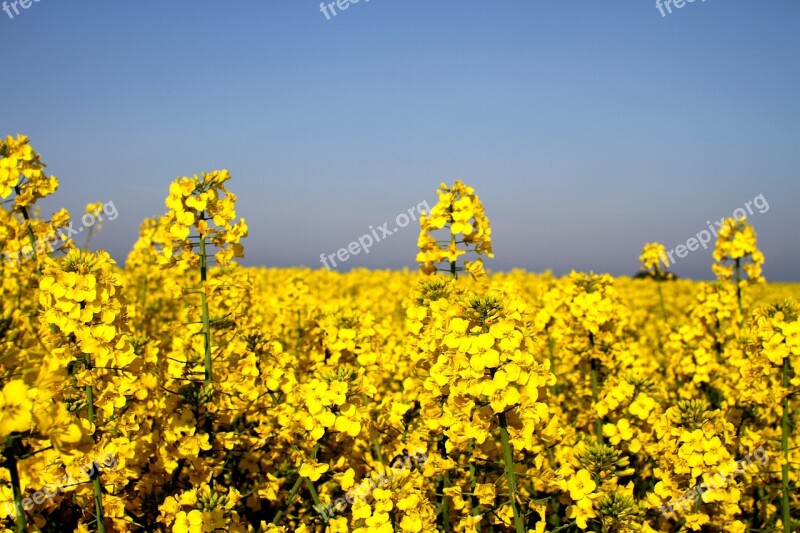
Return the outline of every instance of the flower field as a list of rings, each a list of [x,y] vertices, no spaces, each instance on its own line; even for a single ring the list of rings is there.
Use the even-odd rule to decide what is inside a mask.
[[[744,219],[727,219],[717,235],[713,283],[676,279],[663,266],[664,246],[643,242],[642,275],[634,278],[574,272],[564,277],[518,271],[486,274],[481,258],[493,256],[490,224],[475,190],[460,182],[439,187],[439,202],[421,218],[417,272],[244,268],[234,261],[246,252],[247,225],[236,211],[235,180],[224,170],[178,179],[164,188],[165,215],[142,223],[140,236],[123,265],[68,238],[53,249],[47,237],[69,224],[67,211],[45,214],[36,204],[59,187],[26,137],[0,139],[0,244],[3,250],[0,331],[0,433],[3,443],[0,473],[0,517],[4,531],[381,532],[792,532],[800,525],[798,402],[800,355],[800,285],[765,283],[755,229]]]

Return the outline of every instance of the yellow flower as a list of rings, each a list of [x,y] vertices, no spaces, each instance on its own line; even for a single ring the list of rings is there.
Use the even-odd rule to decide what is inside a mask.
[[[576,505],[567,506],[566,513],[567,517],[574,521],[582,529],[586,529],[588,526],[588,520],[595,517],[596,514],[591,507],[587,507]]]
[[[629,412],[643,420],[646,420],[655,406],[655,401],[651,397],[644,393],[640,393],[634,402],[629,406]]]
[[[475,496],[477,496],[481,505],[493,505],[496,497],[496,492],[494,484],[476,484],[474,492]]]
[[[329,467],[327,464],[320,464],[315,461],[305,461],[298,472],[301,477],[305,477],[312,481],[318,481],[324,472],[328,471]]]
[[[708,523],[710,520],[709,516],[703,513],[694,513],[686,516],[685,526],[694,531],[698,531],[702,530],[703,526]]]
[[[604,436],[609,437],[611,443],[615,445],[619,444],[622,441],[628,441],[632,439],[634,434],[629,421],[623,417],[616,425],[608,423],[603,426],[603,432]]]
[[[13,432],[23,432],[31,428],[32,417],[32,405],[28,398],[28,388],[23,381],[18,380],[14,380],[7,383],[0,394],[0,437],[4,437]]]
[[[661,272],[661,265],[668,266],[668,261],[666,253],[666,248],[661,243],[649,243],[645,245],[639,258],[645,271],[653,271],[658,276]]]
[[[569,481],[567,486],[571,497],[573,500],[578,501],[585,498],[594,491],[597,486],[592,477],[589,471],[585,469],[580,469]]]
[[[186,513],[184,510],[177,513],[172,529],[173,533],[202,533],[204,530],[204,526],[203,513],[196,509]]]

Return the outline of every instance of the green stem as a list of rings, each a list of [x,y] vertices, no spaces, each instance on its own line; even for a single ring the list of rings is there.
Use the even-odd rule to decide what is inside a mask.
[[[550,365],[550,370],[557,379],[556,366],[556,362],[554,353],[555,343],[550,333],[549,326],[546,328],[547,334],[547,342],[549,355]],[[554,398],[557,394],[557,380],[551,387],[551,393]]]
[[[104,514],[102,499],[102,488],[99,476],[99,472],[96,472],[93,481],[94,496],[95,502],[97,522],[97,531],[100,533],[105,533]]]
[[[510,438],[507,421],[505,413],[498,414],[500,430],[501,442],[505,467],[505,472],[508,484],[508,493],[513,513],[515,529],[516,533],[526,533],[524,521],[517,499],[517,490],[516,475],[514,467],[513,452],[510,443]]]
[[[471,495],[472,509],[472,516],[474,517],[482,515],[482,511],[479,499],[475,494],[477,482],[476,470],[474,461],[470,460],[469,463],[469,468],[470,484],[472,496]],[[469,443],[470,458],[474,457],[475,440],[470,438]],[[481,533],[481,526],[479,522],[474,525],[476,533]]]
[[[92,227],[90,227],[88,233],[87,231],[87,236],[84,245],[83,249],[86,251],[89,251],[89,247],[91,239],[93,236],[94,231]]]
[[[657,283],[658,291],[660,299],[660,307],[662,312],[662,316],[665,323],[667,322],[667,315],[665,307],[665,302],[662,287],[662,281],[658,280],[655,282]]]
[[[205,236],[201,236],[200,243],[200,270],[202,289],[201,297],[202,309],[202,315],[204,342],[204,354],[205,384],[209,385],[213,382],[212,371],[211,346],[210,324],[208,304],[206,292],[207,270],[207,263],[206,240]]]
[[[285,506],[276,514],[271,523],[277,526],[293,502],[305,478],[299,475],[287,498]],[[318,452],[321,446],[321,441],[317,441],[311,455],[312,460],[315,460]]]
[[[789,505],[789,436],[790,432],[789,407],[789,397],[788,393],[790,364],[788,356],[783,361],[782,384],[784,388],[785,395],[783,399],[783,410],[781,424],[782,428],[781,443],[781,447],[784,457],[782,468],[782,515],[783,529],[784,533],[791,533],[791,521]]]
[[[741,278],[741,259],[737,258],[735,261],[735,279],[737,295],[737,299],[740,311],[742,311],[742,301]]]
[[[147,298],[148,283],[149,265],[146,268],[143,282],[139,300],[139,309],[140,317],[139,319],[141,332],[147,333],[146,320],[146,311],[145,309]]]
[[[186,459],[184,458],[179,459],[176,467],[171,476],[170,481],[164,494],[164,499],[169,495],[171,495],[173,490],[180,478],[181,473],[186,463]]]
[[[596,414],[596,407],[599,402],[598,385],[598,372],[600,365],[600,361],[592,356],[591,363],[591,382],[593,405],[595,408],[595,416]],[[597,439],[600,444],[604,443],[602,428],[603,424],[601,418],[598,416],[596,420],[596,431]],[[594,335],[590,332],[589,337],[591,347],[594,348]]]
[[[105,533],[104,514],[102,499],[102,488],[99,477],[99,472],[95,471],[93,475],[93,485],[97,526],[96,529],[99,533]],[[92,384],[86,384],[85,393],[87,405],[87,420],[92,426],[95,421],[95,414],[93,388]],[[87,372],[91,373],[92,367],[91,354],[84,354],[84,358]]]
[[[38,260],[38,256],[36,252],[36,241],[35,236],[32,229],[28,212],[26,206],[20,206],[20,211],[26,224],[27,233],[28,235],[32,250],[31,251],[34,260]],[[21,193],[20,188],[18,186],[13,188],[18,197]]]
[[[95,411],[93,401],[93,388],[91,384],[87,384],[85,388],[85,396],[87,404],[87,419],[92,425],[95,420]],[[91,372],[92,368],[92,363],[90,354],[84,354],[84,360],[87,372]]]
[[[10,473],[13,494],[15,505],[15,510],[14,514],[15,518],[15,529],[17,533],[21,533],[27,530],[27,519],[22,501],[21,488],[16,455],[12,455],[7,462],[7,467]]]
[[[456,261],[450,261],[450,270],[451,278],[456,279],[457,277],[457,266]],[[455,245],[456,239],[455,235],[451,233],[451,245]],[[452,208],[451,210],[451,217],[452,215]]]
[[[598,381],[597,376],[598,360],[593,358],[591,361],[591,383],[592,389],[593,405],[596,407],[599,402],[598,395]],[[598,415],[596,422],[596,431],[598,442],[603,444],[602,421]]]
[[[716,360],[718,364],[723,364],[722,351],[722,344],[720,341],[720,335],[722,335],[721,329],[721,325],[718,317],[716,320],[716,329],[714,333],[715,348],[716,356]]]
[[[275,516],[272,521],[272,525],[278,525],[294,499],[299,490],[299,489],[302,484],[304,479],[302,476],[298,476],[288,496],[287,501],[285,507],[278,512]]]
[[[303,478],[308,489],[312,497],[312,500],[317,508],[320,508],[321,504],[320,503],[319,497],[313,482],[307,478]]]
[[[449,477],[449,473],[446,469],[443,473],[441,483],[442,491],[441,510],[441,514],[443,531],[448,532],[450,531],[450,521],[449,506],[450,498],[443,490],[451,487],[451,482]],[[446,448],[446,436],[442,435],[440,438],[439,443],[440,452],[444,460],[448,459]]]

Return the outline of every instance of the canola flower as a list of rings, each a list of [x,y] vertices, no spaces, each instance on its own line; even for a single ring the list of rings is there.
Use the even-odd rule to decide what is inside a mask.
[[[236,212],[235,181],[226,170],[179,178],[165,188],[165,215],[145,221],[124,266],[116,264],[106,252],[79,250],[70,240],[60,250],[35,250],[34,243],[70,220],[63,209],[43,219],[36,202],[58,188],[26,137],[0,140],[0,244],[13,251],[26,251],[31,260],[0,264],[0,521],[4,531],[351,532],[702,532],[795,531],[799,527],[797,390],[800,385],[800,286],[760,282],[763,258],[747,221],[725,223],[715,250],[717,282],[703,283],[674,279],[659,263],[664,247],[647,244],[639,260],[650,275],[638,279],[577,272],[561,277],[523,272],[485,273],[481,259],[493,256],[490,224],[476,191],[462,182],[439,187],[440,200],[421,221],[419,273],[248,268],[236,264],[249,228]],[[754,449],[769,458],[717,483]],[[85,467],[98,457],[114,457],[114,464],[98,464],[87,477]]]
[[[441,182],[438,192],[439,200],[429,212],[421,216],[421,230],[418,241],[420,251],[417,255],[417,260],[421,265],[422,271],[429,274],[443,269],[437,264],[449,262],[447,269],[454,275],[461,269],[456,265],[458,259],[471,253],[480,256],[493,257],[491,238],[491,229],[482,204],[472,188],[458,180],[451,186]],[[474,260],[466,261],[463,268],[473,277],[481,277],[484,273],[482,258],[478,257]]]
[[[743,274],[747,275],[748,280],[752,283],[758,283],[763,281],[762,272],[762,266],[764,262],[764,255],[757,247],[757,237],[753,226],[747,223],[747,217],[725,219],[718,231],[718,236],[713,255],[715,262],[712,266],[712,270],[720,281],[735,280],[737,292],[737,298],[741,308],[742,302],[742,289],[747,286],[747,280],[743,279]]]

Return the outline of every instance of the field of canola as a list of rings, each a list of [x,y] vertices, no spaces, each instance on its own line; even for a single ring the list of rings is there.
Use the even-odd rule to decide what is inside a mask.
[[[0,139],[0,248],[20,260],[3,260],[0,326],[0,517],[4,531],[345,532],[747,532],[796,531],[800,522],[797,407],[800,359],[799,285],[764,283],[755,231],[745,220],[727,219],[714,251],[716,283],[675,280],[662,266],[663,246],[647,243],[640,258],[645,275],[641,280],[575,272],[563,278],[522,272],[484,274],[481,256],[492,256],[490,227],[475,191],[461,182],[440,186],[438,203],[421,220],[418,272],[243,268],[233,260],[243,255],[247,226],[237,213],[226,170],[177,180],[165,189],[166,215],[142,223],[140,237],[122,267],[105,252],[88,252],[70,239],[49,250],[47,237],[70,222],[66,210],[46,215],[35,204],[58,189],[26,137]]]

